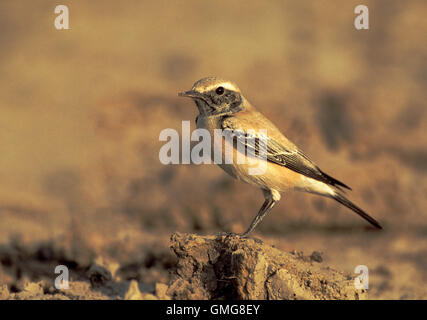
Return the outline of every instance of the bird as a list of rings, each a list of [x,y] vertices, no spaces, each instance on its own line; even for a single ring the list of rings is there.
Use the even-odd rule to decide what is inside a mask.
[[[277,127],[260,112],[245,98],[237,85],[231,81],[215,77],[206,77],[195,82],[190,91],[178,92],[178,96],[191,98],[197,106],[199,113],[196,119],[197,129],[206,129],[213,137],[218,129],[225,134],[211,144],[213,150],[217,148],[221,150],[221,161],[214,162],[222,169],[231,176],[246,183],[260,188],[264,196],[264,202],[246,231],[240,235],[248,236],[279,201],[282,193],[293,190],[306,192],[333,199],[353,211],[378,229],[382,229],[380,223],[345,196],[346,190],[352,190],[349,186],[322,171],[316,164],[281,132]],[[260,174],[251,174],[249,169],[253,168],[254,162],[235,161],[242,150],[251,151],[264,156],[254,159],[263,162],[265,170]],[[225,161],[227,156],[231,157],[233,161]]]

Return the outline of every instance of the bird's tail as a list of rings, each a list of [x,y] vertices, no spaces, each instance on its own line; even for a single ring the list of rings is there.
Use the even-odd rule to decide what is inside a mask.
[[[331,197],[334,199],[338,202],[350,209],[366,220],[374,226],[379,229],[382,229],[382,226],[372,217],[357,206],[349,200],[343,195],[337,192],[335,192],[335,194]]]

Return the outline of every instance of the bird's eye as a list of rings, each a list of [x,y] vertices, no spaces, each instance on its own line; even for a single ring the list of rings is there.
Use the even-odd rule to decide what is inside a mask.
[[[217,93],[215,94],[222,95],[224,92],[224,88],[220,86],[220,87],[217,88],[215,92]]]

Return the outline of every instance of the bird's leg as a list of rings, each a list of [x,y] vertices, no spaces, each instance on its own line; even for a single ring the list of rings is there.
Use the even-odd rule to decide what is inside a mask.
[[[249,227],[245,232],[240,235],[243,236],[248,236],[262,220],[267,214],[274,206],[277,202],[271,199],[266,199],[259,211],[251,223]]]
[[[280,195],[277,191],[273,190],[272,191],[268,190],[263,190],[265,198],[265,200],[257,215],[256,215],[248,229],[243,233],[242,232],[241,236],[248,236],[262,220],[275,205],[280,199]]]

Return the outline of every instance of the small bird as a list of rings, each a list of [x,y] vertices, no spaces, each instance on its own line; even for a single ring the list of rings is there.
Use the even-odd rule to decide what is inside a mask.
[[[383,229],[376,220],[346,198],[344,194],[344,189],[352,190],[348,186],[325,173],[299,149],[279,131],[277,127],[253,107],[233,82],[213,77],[208,77],[197,81],[189,91],[178,93],[179,96],[192,98],[197,106],[199,113],[196,119],[197,128],[207,129],[213,138],[215,134],[215,129],[219,129],[232,137],[231,142],[223,137],[219,142],[215,139],[211,149],[218,148],[222,150],[222,163],[217,163],[226,173],[239,180],[257,186],[262,190],[265,200],[259,211],[248,228],[242,235],[248,236],[281,198],[281,192],[294,190],[307,192],[331,198],[352,210],[377,228]],[[239,144],[247,150],[251,150],[259,154],[265,154],[264,158],[256,158],[267,164],[263,173],[258,175],[250,174],[249,169],[251,165],[247,162],[243,163],[236,161],[237,155],[242,149]],[[226,163],[225,158],[231,149],[233,162]],[[247,143],[255,140],[260,139],[262,143]],[[256,134],[262,131],[268,134]],[[232,147],[226,145],[231,143]]]

